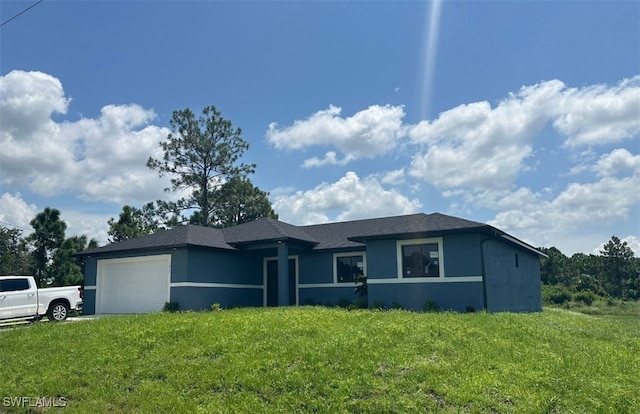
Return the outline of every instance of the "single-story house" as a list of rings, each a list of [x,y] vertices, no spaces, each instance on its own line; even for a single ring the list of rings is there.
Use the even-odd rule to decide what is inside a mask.
[[[406,215],[313,225],[295,226],[269,217],[223,229],[187,225],[81,252],[85,260],[84,314],[135,313],[158,311],[168,302],[176,302],[181,310],[209,309],[214,302],[226,307],[248,306],[252,307],[350,303],[354,300],[357,274],[366,275],[369,307],[394,306],[417,310],[436,305],[439,309],[531,312],[541,310],[540,251],[492,226],[438,213]]]

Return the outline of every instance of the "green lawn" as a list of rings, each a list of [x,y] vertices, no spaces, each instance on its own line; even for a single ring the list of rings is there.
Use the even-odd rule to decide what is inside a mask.
[[[238,309],[204,313],[163,313],[147,315],[111,317],[82,322],[40,323],[0,332],[0,412],[40,412],[40,408],[10,406],[5,397],[65,397],[68,406],[55,410],[73,413],[183,412],[188,413],[320,412],[395,413],[433,412],[540,413],[623,413],[640,412],[640,321],[635,319],[611,319],[551,309],[537,314],[495,314],[417,313],[401,311],[342,310],[319,307],[296,308]]]

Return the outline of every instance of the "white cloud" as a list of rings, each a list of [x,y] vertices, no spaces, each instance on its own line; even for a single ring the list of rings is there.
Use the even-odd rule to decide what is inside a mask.
[[[335,151],[330,151],[326,153],[324,158],[322,159],[315,157],[305,160],[302,167],[308,168],[317,167],[327,165],[343,165],[348,162],[346,158],[340,162],[337,158],[337,155]]]
[[[65,233],[66,237],[70,237],[78,235],[85,235],[89,239],[94,238],[101,245],[106,244],[108,237],[108,220],[112,217],[117,217],[117,214],[98,214],[88,213],[72,210],[61,211],[61,219],[68,225]],[[44,207],[39,207],[34,204],[27,204],[20,193],[11,194],[9,193],[3,193],[0,197],[0,225],[8,226],[10,228],[17,228],[22,231],[21,236],[25,237],[32,233],[33,229],[30,223]]]
[[[634,155],[625,149],[620,148],[602,156],[595,164],[594,169],[602,176],[615,176],[619,174],[627,174],[631,173],[640,174],[640,155]]]
[[[33,204],[27,204],[23,199],[21,194],[17,193],[13,195],[5,192],[0,197],[0,225],[8,226],[11,228],[17,228],[23,231],[22,236],[29,234],[31,228],[30,223],[37,213],[37,207]]]
[[[59,79],[40,72],[13,71],[0,78],[0,110],[3,126],[0,136],[0,144],[3,149],[0,155],[0,170],[3,184],[14,187],[26,186],[35,193],[48,196],[72,192],[84,199],[136,204],[164,196],[163,189],[168,186],[168,180],[158,178],[157,174],[146,167],[147,158],[151,155],[157,157],[162,154],[158,143],[167,137],[168,129],[148,124],[155,118],[154,112],[135,105],[108,105],[102,108],[99,118],[84,118],[74,122],[57,123],[50,117],[55,113],[66,113],[68,102]]]
[[[607,227],[617,222],[623,222],[629,219],[630,212],[640,204],[640,175],[622,178],[604,177],[597,181],[589,183],[569,183],[561,193],[551,197],[543,192],[535,193],[522,188],[514,192],[494,193],[489,196],[485,193],[475,200],[480,204],[500,212],[488,223],[505,231],[517,234],[526,234],[529,242],[535,245],[558,246],[558,240],[563,240],[571,233],[574,237],[574,242],[580,238],[578,234],[593,231],[608,233]],[[567,246],[566,251],[585,251],[586,245],[577,250],[574,246]]]
[[[557,115],[552,125],[567,137],[565,144],[570,147],[615,143],[634,137],[640,133],[640,75],[622,81],[612,88],[605,85],[595,85],[579,89],[575,88],[567,89],[557,101],[549,103],[557,106],[556,111]]]
[[[298,224],[313,224],[336,220],[340,221],[412,213],[419,211],[421,204],[417,199],[410,200],[395,189],[385,189],[376,178],[371,176],[361,180],[355,172],[347,172],[344,177],[334,183],[323,183],[310,190],[292,192],[275,191],[271,193],[274,200],[273,207],[283,221]],[[336,217],[329,217],[330,212],[336,212]]]
[[[271,123],[266,134],[267,142],[279,149],[299,149],[319,145],[330,145],[336,147],[344,156],[343,163],[362,158],[371,158],[385,153],[393,149],[404,134],[404,129],[402,120],[405,115],[403,107],[387,105],[383,106],[373,105],[347,118],[340,117],[341,109],[332,105],[327,109],[316,112],[304,120],[296,120],[292,125],[280,129],[276,123]],[[332,159],[325,157],[324,163],[320,160],[310,161],[307,166],[326,165]]]
[[[424,121],[411,128],[410,135],[413,142],[425,146],[424,152],[415,155],[411,163],[410,175],[423,179],[439,188],[470,187],[497,190],[509,188],[517,174],[525,168],[524,160],[532,154],[532,142],[535,136],[544,126],[549,116],[549,101],[555,98],[564,85],[558,81],[550,81],[521,89],[518,93],[501,102],[494,108],[487,102],[478,102],[457,107],[442,113],[434,122]]]
[[[553,80],[526,87],[502,101],[494,108],[487,102],[477,102],[456,107],[442,113],[432,122],[424,121],[412,127],[409,134],[413,142],[423,146],[423,151],[415,155],[411,164],[410,175],[424,180],[439,188],[467,187],[476,189],[501,190],[509,189],[519,173],[530,168],[524,163],[532,154],[534,140],[549,121],[565,138],[565,145],[570,148],[585,145],[612,143],[636,136],[640,133],[640,75],[611,87],[600,85],[568,89],[561,81]],[[584,170],[584,166],[576,166],[571,172],[578,173]]]
[[[403,183],[405,180],[405,173],[404,169],[399,169],[395,170],[389,171],[383,173],[381,181],[383,184],[396,185]]]

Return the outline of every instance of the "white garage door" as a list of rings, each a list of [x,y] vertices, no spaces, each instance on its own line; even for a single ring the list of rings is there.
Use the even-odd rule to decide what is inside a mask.
[[[102,314],[117,313],[143,313],[161,310],[169,298],[169,292],[171,255],[157,255],[131,258],[98,260],[96,313]]]

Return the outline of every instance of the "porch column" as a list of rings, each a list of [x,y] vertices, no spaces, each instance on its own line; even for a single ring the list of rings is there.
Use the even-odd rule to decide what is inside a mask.
[[[278,306],[289,306],[289,276],[288,253],[288,247],[286,242],[279,242],[278,247]]]

